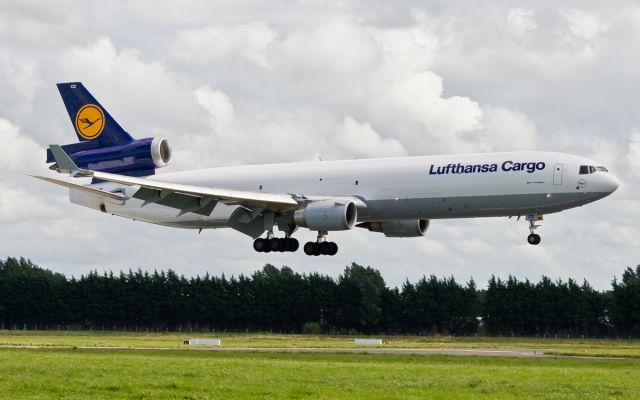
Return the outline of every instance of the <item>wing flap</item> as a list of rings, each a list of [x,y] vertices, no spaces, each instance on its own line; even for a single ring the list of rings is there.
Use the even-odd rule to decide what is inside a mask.
[[[154,203],[180,210],[180,215],[190,212],[206,216],[209,216],[217,204],[217,200],[213,197],[199,196],[159,190],[142,187],[131,197],[144,200],[143,206],[149,204]]]

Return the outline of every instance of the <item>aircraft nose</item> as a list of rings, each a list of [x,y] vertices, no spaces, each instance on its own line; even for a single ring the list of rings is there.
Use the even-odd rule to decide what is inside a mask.
[[[618,179],[613,175],[608,173],[607,178],[605,184],[606,190],[607,192],[612,193],[617,190],[620,185],[620,183]]]

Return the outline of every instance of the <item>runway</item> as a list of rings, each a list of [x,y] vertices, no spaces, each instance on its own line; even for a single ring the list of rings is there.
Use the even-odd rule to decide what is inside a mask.
[[[405,355],[436,355],[469,356],[512,357],[547,357],[554,356],[545,354],[543,350],[533,349],[461,349],[449,348],[445,349],[425,348],[370,348],[366,347],[350,348],[242,348],[208,347],[173,348],[133,347],[83,346],[61,346],[1,345],[1,349],[70,349],[93,350],[113,350],[124,351],[128,350],[147,351],[200,351],[223,352],[268,353],[312,353],[335,354],[382,354]]]

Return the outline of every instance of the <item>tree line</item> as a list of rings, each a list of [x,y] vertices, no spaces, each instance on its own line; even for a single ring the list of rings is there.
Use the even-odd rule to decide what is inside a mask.
[[[36,266],[30,260],[10,258],[0,262],[0,329],[178,330],[299,332],[472,335],[476,334],[534,336],[640,337],[640,267],[625,269],[620,281],[614,278],[610,291],[594,290],[587,282],[552,280],[545,276],[537,284],[510,276],[505,280],[492,276],[486,289],[478,290],[473,280],[462,284],[452,278],[424,277],[414,283],[407,281],[399,288],[387,286],[378,270],[353,263],[336,279],[319,273],[300,274],[285,266],[278,268],[268,264],[252,274],[227,277],[206,275],[186,278],[171,270],[149,273],[141,270],[115,273],[92,272],[78,278],[65,276]]]

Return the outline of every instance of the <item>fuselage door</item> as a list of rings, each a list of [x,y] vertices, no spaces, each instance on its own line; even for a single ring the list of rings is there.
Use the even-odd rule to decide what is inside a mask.
[[[554,170],[553,181],[554,185],[562,185],[563,165],[564,164],[555,164],[554,166]]]

